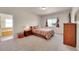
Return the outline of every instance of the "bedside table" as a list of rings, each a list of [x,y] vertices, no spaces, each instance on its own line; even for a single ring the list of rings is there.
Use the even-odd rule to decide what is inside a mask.
[[[24,38],[24,34],[23,33],[19,33],[21,34],[18,34],[17,38]]]
[[[24,36],[27,36],[32,35],[32,31],[30,30],[28,31],[24,31]]]

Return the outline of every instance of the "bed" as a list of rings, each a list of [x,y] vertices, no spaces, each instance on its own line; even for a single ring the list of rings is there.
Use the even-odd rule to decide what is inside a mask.
[[[45,38],[47,40],[51,38],[54,34],[54,31],[50,28],[42,28],[36,27],[32,27],[32,33],[35,35]]]

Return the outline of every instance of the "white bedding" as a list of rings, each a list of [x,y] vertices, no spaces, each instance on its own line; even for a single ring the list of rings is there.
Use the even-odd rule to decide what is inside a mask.
[[[36,30],[45,31],[52,31],[54,29],[48,28],[39,28]]]
[[[47,39],[49,39],[52,35],[53,37],[54,33],[53,29],[49,28],[35,28],[37,29],[32,29],[32,32],[36,34],[38,34],[46,38]]]

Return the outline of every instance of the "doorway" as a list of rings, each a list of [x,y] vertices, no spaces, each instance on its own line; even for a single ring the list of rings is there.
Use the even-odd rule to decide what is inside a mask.
[[[9,40],[13,38],[13,16],[12,15],[4,14],[0,14],[0,35],[1,41],[4,41]]]

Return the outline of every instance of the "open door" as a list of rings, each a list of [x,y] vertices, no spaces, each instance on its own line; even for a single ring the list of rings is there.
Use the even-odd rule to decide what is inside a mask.
[[[11,15],[4,14],[0,14],[0,19],[1,23],[0,24],[1,25],[0,28],[1,32],[0,30],[1,37],[1,41],[8,40],[13,38],[13,16]]]

